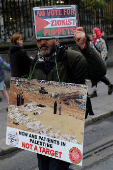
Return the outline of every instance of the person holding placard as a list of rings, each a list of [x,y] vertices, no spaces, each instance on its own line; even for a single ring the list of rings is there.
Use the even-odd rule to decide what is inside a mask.
[[[52,39],[43,39],[37,40],[38,53],[34,60],[32,67],[32,78],[34,79],[51,81],[64,82],[73,82],[77,84],[85,84],[85,79],[89,79],[93,78],[98,80],[106,74],[106,68],[104,63],[95,50],[86,43],[85,33],[82,27],[78,27],[75,32],[74,35],[75,40],[81,52],[78,52],[73,50],[67,49],[59,45],[59,41],[60,40],[51,38]],[[39,154],[37,154],[38,160],[38,164],[39,170],[69,170],[69,166],[70,164],[61,160],[49,157]],[[67,71],[66,64],[68,64],[68,69]]]

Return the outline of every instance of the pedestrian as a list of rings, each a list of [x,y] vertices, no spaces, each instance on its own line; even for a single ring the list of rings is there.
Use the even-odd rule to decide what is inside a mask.
[[[99,28],[94,28],[93,31],[93,47],[94,49],[99,55],[103,60],[106,65],[107,50],[107,49],[104,39],[101,38],[101,32]],[[94,79],[91,80],[92,84],[93,92],[90,94],[90,98],[97,97],[97,85],[99,81],[101,81],[107,85],[108,87],[108,93],[109,95],[112,94],[113,88],[113,86],[109,80],[106,76],[102,77],[101,79],[97,81]]]
[[[57,102],[55,100],[54,107],[54,114],[58,113],[57,112]]]
[[[34,60],[32,67],[33,72],[32,73],[32,78],[35,79],[42,80],[42,79],[50,81],[64,82],[80,84],[85,84],[85,79],[94,79],[98,80],[106,74],[106,68],[104,63],[101,57],[99,57],[98,53],[86,43],[85,33],[82,27],[78,27],[75,32],[74,35],[75,40],[81,52],[76,52],[78,51],[68,49],[62,46],[60,46],[59,41],[58,39],[52,39],[54,38],[47,39],[43,39],[37,40],[38,53],[37,54]],[[69,163],[56,159],[39,154],[37,154],[38,160],[38,164],[39,170],[69,170]],[[66,65],[68,64],[68,70],[66,66]]]
[[[61,115],[61,111],[62,105],[60,101],[59,110],[59,115]]]
[[[2,93],[7,102],[9,103],[9,96],[7,92],[5,83],[4,82],[5,78],[6,78],[5,74],[5,70],[10,71],[10,64],[7,63],[3,61],[2,57],[0,55],[0,91],[2,91]],[[7,111],[7,108],[6,109]]]
[[[16,33],[12,35],[11,42],[12,45],[10,46],[8,55],[10,60],[11,70],[11,76],[14,77],[24,78],[28,78],[30,70],[30,67],[32,60],[27,54],[23,47],[23,39],[21,34],[17,33]]]

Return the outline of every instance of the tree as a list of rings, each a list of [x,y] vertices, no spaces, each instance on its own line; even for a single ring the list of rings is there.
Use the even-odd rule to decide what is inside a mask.
[[[103,9],[108,6],[107,5],[107,4],[105,0],[81,0],[86,2],[88,6],[93,6],[91,7],[95,10],[101,9],[99,8]]]

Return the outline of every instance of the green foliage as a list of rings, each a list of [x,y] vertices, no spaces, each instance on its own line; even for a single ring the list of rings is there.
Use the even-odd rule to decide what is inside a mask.
[[[94,10],[98,10],[99,8],[104,9],[107,7],[107,4],[105,0],[83,0],[89,5],[87,6],[92,6]]]

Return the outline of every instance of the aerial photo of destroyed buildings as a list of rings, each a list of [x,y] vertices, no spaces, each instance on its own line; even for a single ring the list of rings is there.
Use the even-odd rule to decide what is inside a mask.
[[[83,143],[84,125],[85,112],[86,108],[87,89],[86,85],[75,84],[69,83],[60,83],[52,81],[38,80],[34,79],[30,80],[12,77],[10,83],[9,102],[8,113],[7,126],[10,127],[35,133],[67,141],[76,143],[81,144]]]

